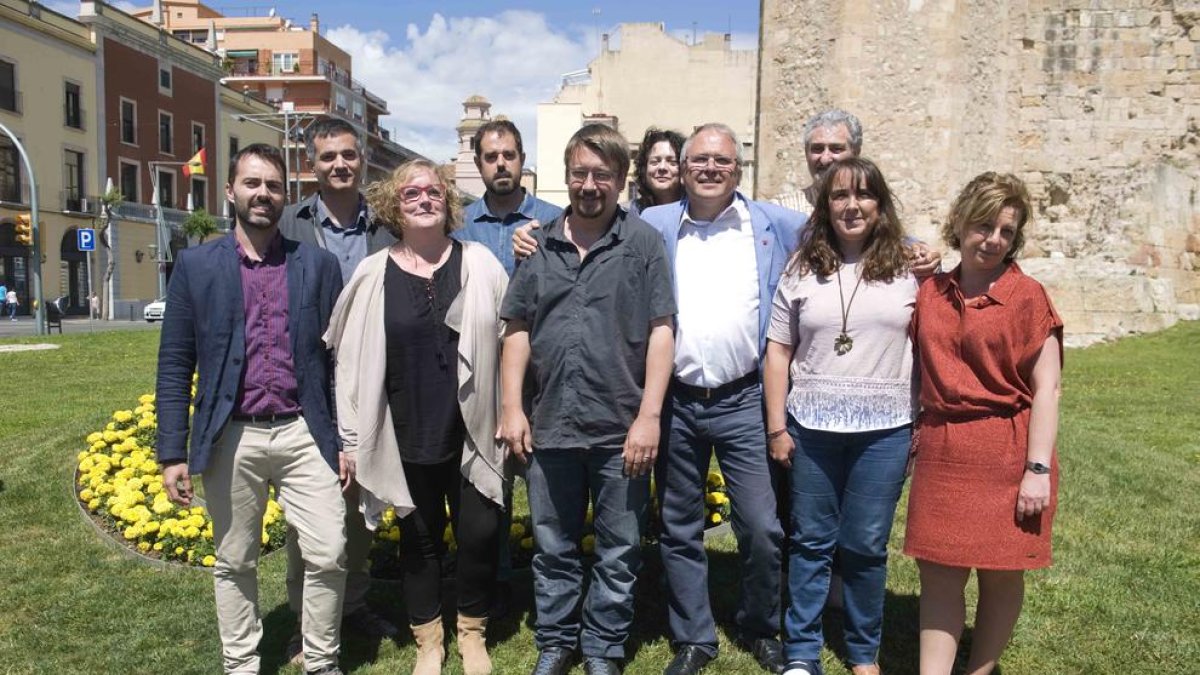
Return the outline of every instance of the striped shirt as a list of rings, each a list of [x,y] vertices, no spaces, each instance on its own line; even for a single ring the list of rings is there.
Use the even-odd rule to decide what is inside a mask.
[[[239,258],[245,322],[245,363],[240,376],[235,412],[247,415],[286,414],[300,411],[298,391],[288,329],[288,303],[286,259],[282,247],[282,236],[277,234],[261,261],[251,260],[239,242],[236,248]]]

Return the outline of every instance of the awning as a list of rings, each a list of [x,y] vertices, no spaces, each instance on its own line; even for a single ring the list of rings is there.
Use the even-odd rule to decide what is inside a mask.
[[[226,56],[230,58],[258,58],[258,50],[230,50],[226,52]]]

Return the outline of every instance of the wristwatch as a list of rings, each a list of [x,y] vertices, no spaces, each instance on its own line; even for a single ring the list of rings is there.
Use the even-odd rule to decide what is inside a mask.
[[[1026,470],[1039,475],[1049,474],[1051,470],[1050,466],[1043,463],[1031,461],[1027,461],[1025,465]]]

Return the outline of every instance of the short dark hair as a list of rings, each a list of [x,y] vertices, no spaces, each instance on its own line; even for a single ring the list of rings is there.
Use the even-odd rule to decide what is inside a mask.
[[[275,166],[280,172],[282,180],[286,183],[287,179],[287,169],[282,155],[278,148],[264,143],[255,143],[244,147],[232,156],[230,162],[228,170],[228,184],[233,185],[236,181],[238,165],[243,158],[249,156],[257,157]]]
[[[357,149],[360,155],[365,154],[364,139],[358,129],[348,122],[338,117],[326,116],[311,123],[304,131],[304,140],[309,161],[316,161],[316,149],[315,144],[317,139],[346,134],[351,135],[355,140]]]
[[[677,163],[681,160],[682,147],[685,141],[685,137],[676,131],[660,129],[656,127],[649,127],[646,132],[640,144],[635,164],[635,179],[638,195],[638,205],[643,209],[656,205],[655,198],[651,189],[646,175],[650,153],[654,146],[660,142],[668,142],[675,153]]]
[[[508,134],[513,136],[516,142],[518,154],[524,155],[522,136],[520,132],[513,122],[507,119],[495,119],[485,123],[477,129],[473,137],[472,143],[474,150],[474,154],[476,158],[481,158],[481,143],[484,137],[489,133],[496,133],[500,135]]]
[[[585,147],[598,154],[610,168],[623,179],[628,173],[630,163],[628,142],[618,131],[604,124],[592,123],[582,127],[569,140],[564,151],[564,165],[569,172],[572,155],[579,149]]]

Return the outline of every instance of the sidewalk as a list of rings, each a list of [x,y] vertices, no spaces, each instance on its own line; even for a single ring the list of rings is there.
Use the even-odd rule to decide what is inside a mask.
[[[63,334],[86,334],[90,332],[96,332],[120,330],[160,330],[162,322],[148,323],[143,320],[138,321],[120,320],[90,320],[85,316],[71,316],[62,318]],[[0,338],[19,337],[34,337],[36,333],[33,318],[29,316],[18,316],[16,321],[10,321],[7,316],[0,318]],[[55,336],[59,334],[56,328],[51,334]]]

